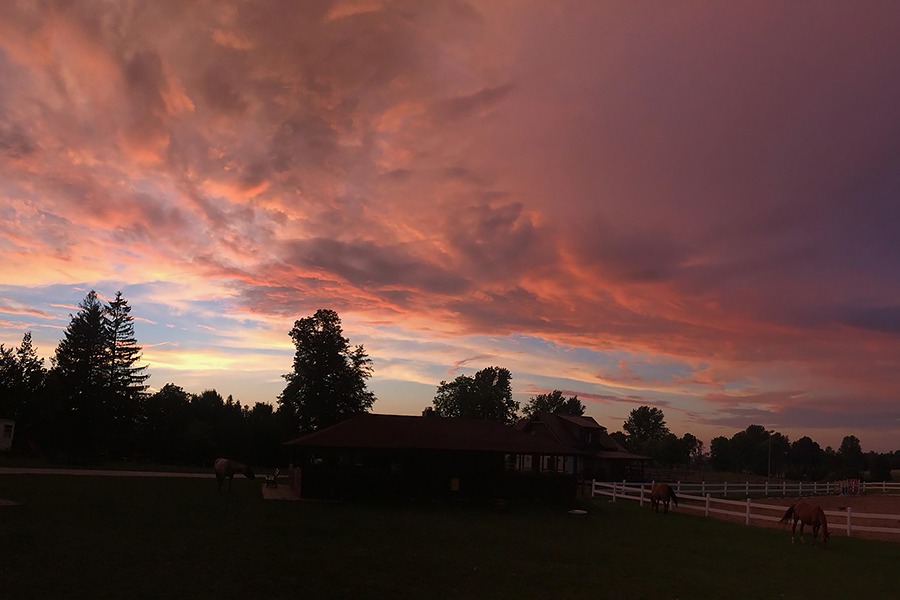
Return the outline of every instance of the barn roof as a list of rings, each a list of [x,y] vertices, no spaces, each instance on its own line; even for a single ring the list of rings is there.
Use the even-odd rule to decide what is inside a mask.
[[[546,454],[580,454],[578,450],[549,438],[535,435],[489,420],[361,413],[331,426],[286,442],[288,446],[320,448],[332,447],[337,448],[455,450],[492,452]]]

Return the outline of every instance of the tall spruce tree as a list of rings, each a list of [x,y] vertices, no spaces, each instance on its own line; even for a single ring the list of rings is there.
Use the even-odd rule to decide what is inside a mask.
[[[135,435],[141,400],[144,398],[147,387],[144,383],[150,375],[145,372],[148,367],[138,365],[142,355],[134,334],[134,318],[130,315],[131,308],[120,290],[112,301],[105,308],[104,315],[108,349],[108,377],[104,408],[110,419],[109,450],[119,454],[129,455],[134,452],[133,442]]]
[[[113,453],[119,457],[133,452],[133,441],[142,398],[146,389],[146,366],[140,366],[141,350],[134,336],[134,319],[130,314],[131,308],[119,291],[111,303],[105,305],[92,289],[79,306],[79,312],[73,316],[56,350],[52,382],[60,403],[71,422],[66,425],[71,430],[70,449],[80,453]]]
[[[144,383],[150,376],[145,372],[148,367],[136,365],[142,358],[142,348],[138,346],[134,331],[134,319],[130,314],[131,308],[120,290],[106,308],[105,313],[107,332],[110,347],[109,354],[109,386],[115,396],[136,400],[142,397],[147,387]]]
[[[351,347],[348,339],[344,337],[339,316],[334,310],[320,309],[312,316],[297,320],[290,334],[296,348],[292,372],[284,375],[287,385],[278,399],[282,411],[288,415],[299,432],[310,431],[333,424],[351,415],[368,411],[375,400],[375,395],[366,389],[366,380],[372,375],[371,362],[362,345]]]
[[[109,345],[103,304],[92,289],[79,305],[79,312],[70,316],[70,322],[52,360],[55,388],[61,396],[60,400],[71,422],[67,424],[69,450],[80,454],[92,453],[101,449],[103,440],[107,433],[109,420],[105,411],[105,397],[109,375]]]

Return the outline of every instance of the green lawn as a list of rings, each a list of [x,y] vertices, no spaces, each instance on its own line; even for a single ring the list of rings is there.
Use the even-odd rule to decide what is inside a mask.
[[[30,475],[0,475],[0,496],[23,505],[0,507],[0,596],[12,598],[101,597],[132,598],[210,597],[390,598],[883,598],[900,596],[895,569],[900,562],[900,544],[833,537],[829,550],[790,544],[787,531],[747,527],[681,513],[658,515],[629,502],[596,501],[587,517],[572,517],[560,508],[514,504],[506,515],[478,505],[422,504],[375,505],[262,501],[259,482],[236,478],[234,493],[218,495],[214,480]]]

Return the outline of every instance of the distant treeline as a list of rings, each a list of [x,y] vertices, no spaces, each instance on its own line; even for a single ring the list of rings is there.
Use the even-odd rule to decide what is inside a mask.
[[[29,331],[16,349],[0,345],[0,417],[16,420],[13,452],[36,454],[62,462],[88,462],[106,459],[147,461],[174,464],[208,465],[217,456],[234,457],[252,464],[270,466],[286,462],[282,442],[370,409],[375,400],[365,383],[372,374],[371,361],[361,345],[353,347],[344,336],[338,314],[325,308],[297,321],[289,334],[297,348],[284,390],[277,400],[277,408],[261,402],[249,407],[212,389],[195,395],[170,382],[154,393],[148,393],[146,366],[141,365],[141,349],[135,338],[131,308],[120,291],[111,302],[104,302],[91,290],[70,320],[48,369],[35,350]],[[729,438],[722,436],[712,439],[708,453],[699,439],[687,432],[680,438],[668,430],[661,409],[643,406],[633,410],[621,430],[610,435],[627,450],[653,458],[657,466],[699,468],[805,480],[861,476],[865,471],[872,480],[889,480],[891,470],[900,468],[900,451],[884,454],[864,453],[858,438],[848,434],[838,449],[822,448],[807,436],[790,443],[788,437],[755,424]],[[438,384],[432,407],[425,409],[439,416],[492,419],[509,424],[542,411],[578,417],[586,408],[577,396],[567,397],[558,390],[532,397],[523,408],[513,399],[510,370],[494,366]]]
[[[155,393],[147,393],[145,366],[141,366],[141,349],[135,340],[130,307],[120,292],[110,303],[105,303],[91,290],[72,317],[47,369],[35,350],[30,332],[26,333],[17,349],[0,345],[0,417],[16,420],[12,452],[39,455],[60,463],[86,463],[104,460],[132,460],[179,464],[205,465],[220,455],[232,456],[256,464],[268,465],[282,463],[281,442],[291,437],[290,422],[270,405],[261,402],[250,408],[211,390],[191,395],[171,382]]]

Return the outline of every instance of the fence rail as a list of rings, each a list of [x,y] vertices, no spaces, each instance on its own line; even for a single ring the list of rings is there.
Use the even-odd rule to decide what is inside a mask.
[[[842,489],[840,482],[833,482],[818,484],[786,483],[774,485],[750,483],[734,484],[724,483],[720,484],[684,483],[671,484],[678,494],[679,508],[703,513],[707,518],[711,513],[741,518],[748,525],[755,521],[779,522],[785,510],[784,506],[752,502],[751,496],[819,494],[833,494]],[[854,513],[849,506],[846,511],[825,511],[833,531],[842,530],[850,537],[854,532],[868,532],[900,535],[900,528],[858,524],[860,520],[888,520],[900,523],[900,514]],[[642,505],[649,500],[651,483],[605,482],[592,481],[591,497],[602,496],[611,497],[613,502],[619,499],[636,500]],[[859,491],[900,492],[900,483],[882,482],[866,484],[860,481]],[[745,496],[745,500],[732,500],[725,498],[728,494]],[[714,497],[719,493],[724,497]],[[739,508],[734,510],[727,507]]]

